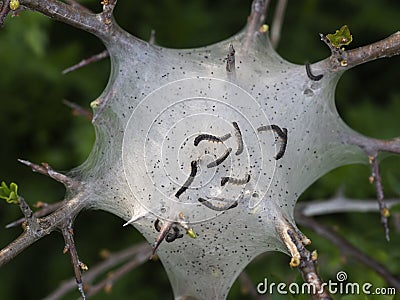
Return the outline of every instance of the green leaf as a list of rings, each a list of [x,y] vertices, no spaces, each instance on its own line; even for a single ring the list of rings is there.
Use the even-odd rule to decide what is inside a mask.
[[[346,26],[348,25],[343,25],[342,27],[333,34],[329,34],[326,36],[332,45],[338,48],[343,47],[341,46],[349,45],[352,41],[352,36],[348,27]]]
[[[0,189],[0,199],[4,199],[5,200],[9,203],[17,204],[19,203],[18,188],[17,184],[12,182],[8,188],[7,184],[3,181],[1,184]]]

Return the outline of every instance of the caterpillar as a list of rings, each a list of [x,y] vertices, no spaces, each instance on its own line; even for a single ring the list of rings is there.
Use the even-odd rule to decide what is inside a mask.
[[[173,229],[173,233],[171,233],[169,232],[165,238],[165,241],[169,243],[170,243],[178,239],[183,237],[183,234],[181,234],[179,228],[177,226],[173,226],[172,229]]]
[[[218,158],[214,161],[210,162],[207,166],[209,168],[215,167],[221,164],[222,162],[226,160],[226,159],[230,154],[232,150],[232,148],[228,148],[221,157]]]
[[[154,223],[154,227],[157,232],[160,232],[161,231],[161,227],[159,223],[160,223],[160,220],[157,218]]]
[[[237,150],[235,154],[238,155],[240,155],[243,151],[243,141],[241,132],[239,127],[237,123],[235,122],[232,123],[235,130],[235,136],[237,140],[238,146]]]
[[[197,161],[192,161],[191,164],[191,171],[189,176],[180,189],[175,193],[175,197],[179,198],[180,195],[185,192],[187,188],[191,185],[197,173]]]
[[[238,205],[238,201],[237,200],[232,203],[228,203],[224,205],[220,206],[213,205],[212,203],[205,199],[200,197],[198,200],[200,203],[204,205],[210,209],[211,209],[215,211],[225,211],[234,208]]]
[[[287,130],[286,128],[282,128],[283,133],[284,131],[285,137],[286,138],[281,138],[280,148],[278,152],[275,157],[276,160],[278,160],[283,157],[284,154],[286,150],[287,142]]]
[[[322,79],[323,75],[324,74],[317,75],[313,75],[311,70],[310,65],[311,64],[307,63],[305,65],[307,75],[309,78],[310,79],[314,81],[318,81]]]
[[[250,174],[246,174],[246,176],[242,179],[230,177],[222,177],[221,180],[221,186],[223,186],[227,183],[230,183],[236,185],[242,185],[247,184],[250,180]]]
[[[196,137],[194,141],[194,146],[198,146],[198,145],[201,141],[205,140],[210,142],[221,143],[225,141],[231,137],[231,134],[229,133],[219,137],[208,134],[201,134]]]
[[[273,124],[271,125],[262,126],[257,129],[258,131],[259,132],[272,130],[273,131],[277,134],[280,140],[280,148],[276,156],[275,157],[276,160],[278,160],[283,157],[284,154],[286,150],[287,142],[287,138],[288,132],[286,128],[282,128],[282,129],[278,126]]]

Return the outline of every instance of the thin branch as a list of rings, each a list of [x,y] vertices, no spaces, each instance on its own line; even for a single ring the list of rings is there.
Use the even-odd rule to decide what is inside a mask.
[[[324,199],[316,200],[308,202],[302,202],[298,203],[296,209],[300,209],[305,216],[318,216],[322,215],[338,213],[355,212],[376,212],[380,210],[375,200],[369,199],[371,200],[351,199],[347,198],[341,195],[328,199]],[[389,199],[385,201],[388,208],[389,208],[400,203],[400,199]]]
[[[104,289],[111,289],[113,283],[119,279],[124,276],[138,266],[148,261],[149,255],[148,247],[136,254],[134,258],[130,261],[116,270],[109,274],[108,277],[103,280],[97,284],[93,286],[88,287],[88,296],[91,296],[95,294]]]
[[[381,58],[385,58],[400,54],[400,30],[386,38],[377,42],[364,46],[355,49],[344,51],[338,48],[339,54],[339,58],[334,54],[330,57],[322,61],[321,63],[324,68],[334,71],[345,70],[367,62],[375,60]]]
[[[251,12],[249,16],[247,21],[246,32],[246,37],[244,43],[244,51],[247,51],[253,39],[254,35],[259,29],[264,22],[267,9],[270,1],[268,0],[253,0],[251,7]]]
[[[283,19],[284,21],[284,15],[286,10],[287,0],[278,0],[278,2],[275,10],[274,17],[272,22],[271,31],[271,41],[272,47],[276,49],[279,42],[282,29]]]
[[[78,63],[74,65],[63,70],[62,73],[64,75],[68,73],[76,70],[83,67],[95,62],[99,61],[107,57],[109,57],[109,54],[107,50],[105,50],[101,52],[88,58],[82,60]]]
[[[379,168],[379,163],[377,159],[378,153],[382,151],[400,154],[400,138],[396,138],[391,140],[383,140],[375,139],[367,137],[360,135],[343,135],[341,138],[344,143],[355,145],[359,147],[368,155],[372,171],[372,174],[370,178],[371,183],[373,182],[377,191],[377,198],[380,210],[381,216],[381,222],[384,226],[385,234],[386,239],[389,241],[389,230],[387,218],[389,214],[389,211],[384,201],[383,188],[380,175]]]
[[[104,275],[108,271],[113,268],[127,261],[136,259],[138,257],[145,257],[146,259],[150,256],[151,252],[151,248],[146,241],[144,242],[115,253],[108,254],[106,259],[98,264],[92,267],[86,272],[83,274],[82,278],[85,283],[84,288],[88,287],[88,296],[93,294],[91,291],[90,284],[94,281],[100,276]],[[53,292],[43,300],[54,300],[59,299],[64,296],[69,292],[75,289],[76,285],[75,278],[72,278],[61,285]]]
[[[112,12],[113,6],[108,6],[106,11],[99,14],[90,13],[88,10],[75,5],[70,5],[57,0],[20,0],[20,4],[32,10],[40,12],[47,16],[57,20],[94,34],[105,39],[110,38],[109,33],[111,22],[109,17],[110,11]]]
[[[42,163],[41,165],[38,165],[28,161],[20,159],[18,159],[18,161],[26,165],[32,169],[32,171],[40,173],[48,176],[63,184],[67,187],[72,188],[76,188],[79,186],[79,182],[78,182],[71,178],[65,175],[55,171],[46,163]]]
[[[390,273],[387,269],[374,259],[361,251],[335,232],[324,225],[318,222],[312,218],[302,215],[300,211],[296,210],[296,220],[299,224],[312,230],[321,236],[328,240],[340,249],[344,253],[375,271],[383,277],[391,287],[393,287],[400,291],[400,279]]]
[[[8,14],[10,10],[10,1],[12,0],[5,0],[0,2],[2,2],[2,5],[0,9],[0,28],[2,28],[4,24],[5,19]]]
[[[381,58],[385,58],[400,54],[400,31],[399,31],[380,41],[361,47],[357,49],[347,51],[347,64],[349,68],[362,64],[366,62]]]
[[[66,100],[61,101],[67,106],[71,108],[72,109],[72,113],[77,116],[83,116],[86,118],[90,121],[91,121],[93,117],[92,113],[88,110],[75,103]]]
[[[396,138],[389,140],[384,140],[376,139],[360,135],[342,135],[341,140],[346,143],[358,146],[365,151],[367,155],[374,155],[374,153],[382,151],[391,153],[400,154],[400,138]]]
[[[382,182],[380,174],[379,166],[379,162],[377,158],[377,155],[373,156],[370,156],[370,162],[372,173],[371,172],[371,177],[373,180],[377,193],[377,198],[381,215],[381,223],[383,224],[385,232],[386,240],[388,241],[390,240],[389,233],[388,219],[389,211],[386,205],[384,200],[384,196]]]
[[[20,196],[18,199],[19,201],[19,206],[24,216],[24,219],[26,223],[26,228],[34,234],[39,233],[41,229],[38,220],[27,203],[26,202],[23,197]]]
[[[68,201],[64,202],[64,205],[59,209],[50,215],[43,218],[37,219],[40,226],[40,230],[33,231],[31,228],[27,227],[23,233],[11,243],[5,247],[0,251],[0,267],[7,263],[35,242],[54,231],[68,218],[73,218],[82,210],[84,205],[81,200],[79,193],[76,196]]]
[[[79,291],[83,299],[84,300],[86,299],[85,293],[83,287],[81,269],[87,269],[86,265],[79,260],[73,237],[73,233],[72,222],[71,220],[66,220],[65,225],[61,227],[62,234],[65,240],[65,244],[64,253],[68,252],[70,253],[71,261],[73,268],[75,276],[76,283]]]
[[[65,203],[62,201],[51,204],[45,204],[37,211],[33,213],[34,217],[38,218],[43,217],[55,211],[63,205]],[[8,224],[4,227],[9,228],[10,228],[18,226],[22,224],[25,220],[25,218],[21,218],[9,224]]]

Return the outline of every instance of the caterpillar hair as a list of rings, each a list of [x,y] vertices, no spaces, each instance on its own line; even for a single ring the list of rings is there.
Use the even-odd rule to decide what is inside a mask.
[[[235,154],[238,155],[240,155],[243,151],[243,141],[241,132],[239,127],[237,123],[235,122],[232,123],[235,130],[235,136],[237,140],[238,146],[237,150]]]
[[[276,156],[275,157],[276,160],[278,160],[283,157],[284,153],[285,153],[287,144],[287,140],[288,132],[286,128],[282,128],[282,129],[278,126],[273,124],[271,125],[262,126],[257,129],[258,131],[259,132],[272,130],[273,131],[278,135],[280,142],[280,148]]]
[[[198,201],[210,209],[214,210],[215,211],[225,211],[234,208],[238,205],[238,201],[234,201],[233,203],[228,203],[224,205],[220,206],[213,205],[211,202],[203,198],[198,198]]]
[[[232,148],[228,148],[221,157],[218,158],[214,161],[210,162],[207,166],[209,168],[215,167],[219,165],[226,160],[226,159],[230,154],[232,150]]]
[[[229,133],[220,137],[209,134],[201,134],[197,136],[194,140],[194,146],[198,146],[198,144],[202,141],[206,141],[218,143],[221,143],[225,141],[231,137],[231,134]]]
[[[250,180],[250,174],[246,174],[244,178],[241,179],[232,177],[222,177],[221,180],[221,186],[223,186],[227,183],[230,183],[236,185],[242,185],[247,184]]]

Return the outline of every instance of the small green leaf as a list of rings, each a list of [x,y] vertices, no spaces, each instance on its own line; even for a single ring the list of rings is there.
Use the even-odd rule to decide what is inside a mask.
[[[327,38],[333,46],[339,48],[343,46],[348,45],[352,42],[352,36],[348,27],[346,26],[348,25],[344,25],[339,29],[341,30],[335,30],[337,31],[333,34],[329,34],[326,36]]]
[[[187,232],[187,233],[191,239],[192,237],[193,239],[197,237],[196,233],[191,229],[190,228]]]
[[[19,203],[18,188],[17,184],[12,182],[8,188],[7,184],[3,181],[1,184],[0,189],[0,199],[4,199],[5,200],[9,203],[17,204]]]

